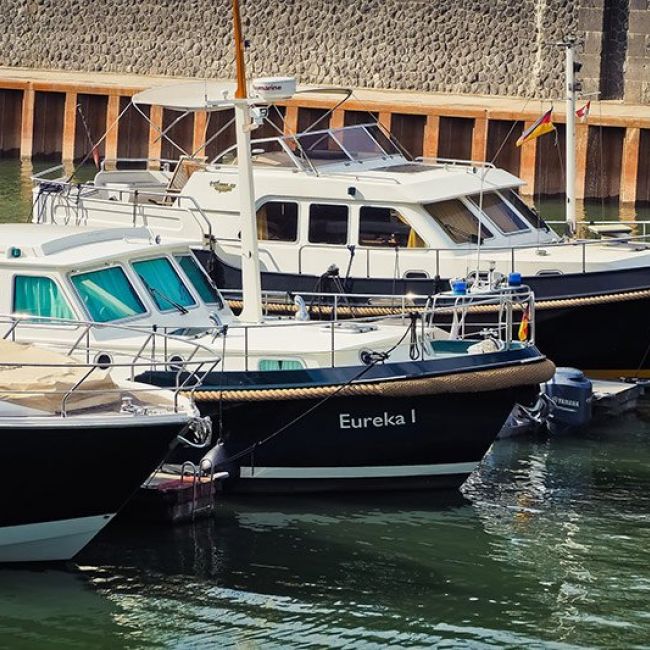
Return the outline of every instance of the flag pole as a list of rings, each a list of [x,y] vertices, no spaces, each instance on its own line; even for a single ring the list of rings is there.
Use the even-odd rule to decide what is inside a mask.
[[[568,235],[574,236],[576,232],[576,211],[575,196],[576,174],[575,129],[575,120],[576,100],[575,96],[576,86],[574,77],[575,69],[575,40],[574,36],[568,36],[564,44],[566,56],[566,69],[565,73],[566,81],[566,196],[566,218]]]
[[[250,141],[251,121],[251,112],[247,97],[247,88],[244,55],[245,44],[242,35],[239,0],[232,0],[237,86],[234,105],[237,142],[237,158],[238,162],[240,207],[242,288],[243,307],[239,318],[245,322],[258,323],[263,321],[260,269],[255,201]]]

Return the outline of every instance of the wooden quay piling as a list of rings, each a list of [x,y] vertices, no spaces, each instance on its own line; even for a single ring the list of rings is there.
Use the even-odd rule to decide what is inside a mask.
[[[0,155],[68,162],[82,159],[108,130],[98,149],[101,157],[178,158],[178,151],[159,135],[159,131],[171,125],[178,115],[154,106],[148,114],[152,126],[131,106],[117,123],[117,119],[129,105],[130,96],[144,88],[188,79],[131,75],[77,73],[0,67]],[[564,117],[562,101],[555,102],[553,117],[557,132],[517,147],[515,143],[521,132],[550,107],[550,102],[518,98],[387,91],[359,89],[319,125],[338,127],[379,119],[412,155],[493,162],[526,180],[522,194],[548,196],[564,193]],[[616,198],[623,203],[650,203],[650,107],[593,100],[588,122],[576,125],[577,163],[576,198]],[[286,134],[296,132],[324,116],[341,96],[301,95],[280,105]],[[217,132],[227,121],[227,115],[196,113],[170,127],[169,136],[187,151],[195,151],[205,138]],[[234,129],[228,129],[207,148],[208,157],[234,142]],[[263,128],[256,137],[270,136],[274,132]]]

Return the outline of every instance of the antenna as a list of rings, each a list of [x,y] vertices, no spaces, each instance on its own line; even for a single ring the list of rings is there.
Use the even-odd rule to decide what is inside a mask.
[[[568,35],[564,41],[555,45],[565,48],[566,60],[565,67],[566,113],[566,213],[567,231],[570,236],[576,235],[576,212],[575,195],[576,173],[575,128],[576,90],[580,89],[580,84],[575,82],[575,73],[581,69],[582,65],[575,61],[575,48],[578,43],[574,35]]]

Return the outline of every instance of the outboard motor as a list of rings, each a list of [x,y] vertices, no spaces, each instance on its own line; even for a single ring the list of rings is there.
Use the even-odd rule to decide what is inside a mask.
[[[552,379],[542,385],[542,392],[547,395],[552,404],[550,411],[547,417],[547,425],[551,434],[559,434],[585,427],[591,421],[592,415],[593,388],[592,383],[579,369],[559,367]]]

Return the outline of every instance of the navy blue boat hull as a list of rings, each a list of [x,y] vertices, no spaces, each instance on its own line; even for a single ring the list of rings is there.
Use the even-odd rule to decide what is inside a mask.
[[[0,465],[3,469],[3,479],[7,487],[0,503],[0,528],[96,516],[114,515],[155,469],[169,451],[170,445],[183,428],[183,424],[130,424],[93,426],[90,422],[80,427],[74,418],[60,421],[62,426],[21,426],[1,427]]]
[[[225,484],[225,489],[237,492],[274,493],[389,489],[458,488],[480,462],[499,432],[516,402],[530,403],[536,394],[536,386],[474,394],[435,395],[386,400],[385,408],[375,397],[355,397],[336,399],[319,407],[316,417],[299,418],[318,403],[314,400],[229,404],[223,412],[219,458],[233,478]],[[218,424],[218,401],[199,404],[203,414],[212,416]],[[281,429],[276,437],[259,444]],[[227,461],[242,454],[234,463]]]
[[[637,377],[650,378],[650,329],[648,325],[650,297],[640,297],[618,301],[605,300],[598,304],[584,305],[570,304],[572,299],[608,296],[629,292],[650,290],[650,267],[607,271],[556,275],[524,276],[522,281],[533,290],[537,301],[558,301],[555,305],[544,305],[536,310],[536,342],[539,348],[558,365],[579,368],[593,376],[610,377]],[[355,294],[403,295],[409,293],[428,295],[449,289],[449,279],[347,278],[343,284],[346,291]],[[262,272],[262,286],[264,290],[289,291],[294,293],[315,291],[320,279],[315,275]],[[236,290],[241,288],[241,274],[239,269],[223,262],[207,251],[197,251],[198,256],[221,288]],[[321,284],[321,291],[337,293],[337,288],[330,279]],[[629,336],[609,336],[626,325],[634,333]]]
[[[344,367],[262,372],[215,372],[205,380],[198,404],[202,414],[212,416],[214,436],[220,440],[215,467],[231,473],[223,489],[241,492],[277,492],[394,489],[429,487],[457,488],[475,468],[497,436],[515,404],[531,404],[537,397],[539,386],[534,383],[477,392],[413,395],[409,391],[386,398],[358,393],[348,396],[247,400],[219,400],[219,389],[271,389],[338,386],[355,381],[363,367]],[[366,370],[361,382],[439,377],[456,378],[464,373],[540,363],[545,360],[533,346],[485,355],[467,355],[415,362],[379,364]],[[150,372],[142,375],[139,380],[158,385],[175,380],[174,373]],[[203,453],[179,448],[171,462],[199,461]]]

